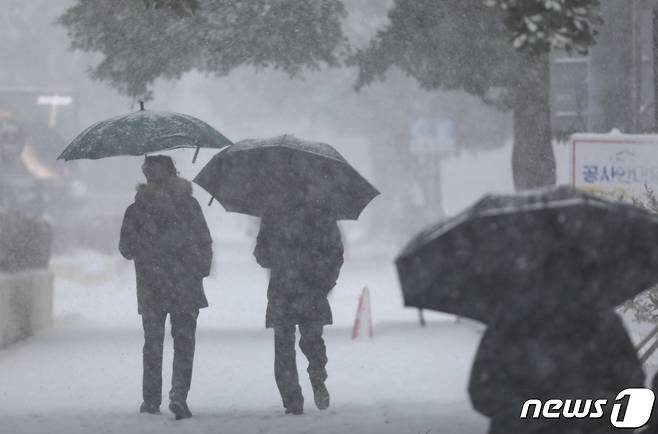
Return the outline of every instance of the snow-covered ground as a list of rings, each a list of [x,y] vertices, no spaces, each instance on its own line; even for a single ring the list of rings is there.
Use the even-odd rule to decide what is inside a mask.
[[[284,416],[273,378],[273,332],[264,328],[266,275],[251,258],[251,245],[240,241],[216,245],[217,256],[213,275],[205,283],[211,307],[200,314],[193,386],[188,402],[196,418],[178,423],[166,412],[159,416],[140,415],[137,411],[141,400],[141,326],[136,310],[132,264],[117,257],[86,253],[52,261],[56,274],[56,326],[0,353],[0,434],[46,433],[61,434],[120,433],[301,433],[455,433],[473,434],[486,432],[487,421],[472,410],[465,392],[470,366],[482,328],[477,324],[428,313],[429,326],[420,328],[415,310],[404,309],[391,260],[349,256],[339,282],[331,297],[336,325],[327,328],[329,386],[333,404],[326,413],[315,409],[302,355],[298,360],[306,404],[303,417]],[[350,335],[359,293],[366,284],[371,291],[375,338],[352,341]],[[170,375],[171,345],[168,341],[165,352],[165,383]]]
[[[189,403],[196,418],[176,423],[168,412],[156,417],[137,413],[141,398],[141,323],[137,314],[132,263],[115,256],[104,256],[86,251],[52,260],[56,276],[55,326],[0,353],[0,434],[221,433],[320,434],[324,433],[383,434],[475,434],[487,432],[487,421],[472,410],[466,392],[469,370],[483,328],[475,323],[427,312],[428,327],[420,328],[416,310],[404,308],[391,258],[394,252],[386,246],[359,246],[359,237],[352,237],[341,278],[331,296],[335,324],[326,329],[329,363],[328,368],[332,405],[326,413],[315,409],[301,353],[298,362],[306,404],[304,416],[284,416],[273,378],[273,332],[264,328],[265,296],[267,277],[251,258],[251,241],[244,234],[254,223],[214,208],[205,211],[210,222],[222,219],[222,226],[215,225],[216,259],[212,277],[206,280],[206,290],[211,306],[200,314],[194,378]],[[509,166],[511,146],[487,153],[451,157],[444,166],[443,184],[448,214],[456,213],[488,191],[512,192]],[[360,291],[365,285],[370,288],[375,339],[350,340],[351,330]],[[566,146],[556,145],[559,181],[567,182]],[[639,341],[648,328],[627,321],[634,339]],[[165,383],[170,376],[171,342],[167,342],[165,353]],[[655,363],[650,364],[647,371],[655,371]],[[479,173],[474,179],[463,174]]]

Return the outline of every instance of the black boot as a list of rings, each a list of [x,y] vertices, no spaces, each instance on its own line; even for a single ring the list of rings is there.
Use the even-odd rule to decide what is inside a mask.
[[[287,406],[285,410],[285,414],[300,415],[304,414],[303,413],[303,403],[292,403]]]
[[[179,400],[172,400],[169,405],[169,409],[175,416],[177,420],[191,418],[192,414],[187,405],[185,401]]]
[[[329,407],[330,403],[330,396],[328,391],[324,383],[322,383],[313,386],[314,396],[314,400],[317,408],[321,410],[325,410]]]
[[[155,415],[160,413],[160,410],[159,405],[152,404],[145,402],[143,402],[140,407],[140,413],[144,413],[151,414]]]

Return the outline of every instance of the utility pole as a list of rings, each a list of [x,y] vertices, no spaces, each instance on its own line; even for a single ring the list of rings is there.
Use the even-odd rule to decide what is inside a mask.
[[[631,68],[631,89],[632,93],[631,100],[631,105],[630,133],[640,133],[640,121],[639,116],[642,104],[641,84],[642,82],[642,34],[641,19],[639,10],[644,8],[644,0],[630,0],[631,16],[632,51]]]
[[[654,124],[653,131],[658,133],[658,3],[654,3],[653,10],[653,58],[654,92]]]
[[[589,99],[588,103],[589,121],[588,129],[593,132],[608,133],[613,127],[627,133],[634,129],[633,124],[635,102],[633,97],[635,77],[633,63],[635,55],[633,23],[633,5],[636,0],[605,0],[601,5],[601,11],[605,24],[600,28],[597,45],[590,50],[588,87]]]

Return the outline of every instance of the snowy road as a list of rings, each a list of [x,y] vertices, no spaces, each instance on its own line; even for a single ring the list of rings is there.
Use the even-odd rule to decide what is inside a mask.
[[[87,434],[92,433],[348,433],[453,433],[476,434],[486,431],[486,421],[471,410],[465,391],[471,360],[481,332],[479,326],[466,322],[455,323],[450,319],[431,315],[428,327],[419,328],[414,310],[402,309],[393,268],[383,261],[349,260],[331,299],[336,325],[327,329],[329,388],[332,394],[332,405],[326,413],[315,410],[302,356],[298,361],[306,403],[304,416],[284,416],[273,378],[273,345],[271,331],[263,328],[266,276],[249,258],[247,246],[234,246],[220,254],[212,277],[205,283],[211,306],[200,315],[193,387],[188,400],[196,418],[176,423],[168,412],[152,417],[136,413],[141,400],[141,327],[136,311],[132,265],[117,258],[94,255],[55,260],[53,267],[57,272],[56,327],[0,353],[0,434],[47,433]],[[350,330],[359,291],[365,285],[370,286],[376,337],[371,340],[351,341]],[[172,343],[167,341],[164,377],[168,379]]]

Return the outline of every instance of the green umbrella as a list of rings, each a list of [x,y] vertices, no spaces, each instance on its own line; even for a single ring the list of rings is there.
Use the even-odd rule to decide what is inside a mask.
[[[141,109],[136,112],[111,118],[96,123],[86,129],[71,142],[58,158],[68,161],[78,159],[98,159],[107,157],[132,155],[139,156],[165,150],[180,148],[196,148],[195,159],[200,147],[220,149],[232,144],[230,140],[208,124],[194,117],[183,114],[169,112],[145,110],[141,102]]]

